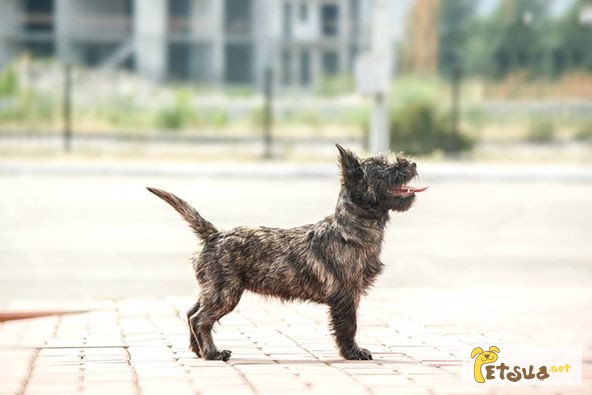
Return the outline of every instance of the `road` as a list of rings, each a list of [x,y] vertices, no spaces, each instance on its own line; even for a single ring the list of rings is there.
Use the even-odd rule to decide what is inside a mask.
[[[332,177],[275,177],[184,175],[86,175],[73,172],[62,174],[18,174],[9,172],[0,174],[0,304],[11,300],[36,299],[71,300],[193,294],[196,288],[188,259],[197,242],[188,228],[172,209],[146,191],[143,186],[157,186],[174,192],[194,204],[204,216],[221,229],[241,225],[259,225],[288,227],[316,221],[333,210],[338,190],[338,180]],[[572,180],[563,181],[483,179],[456,181],[452,178],[432,178],[427,173],[421,182],[430,184],[430,189],[419,197],[414,207],[407,213],[393,215],[387,233],[382,257],[386,267],[377,287],[583,287],[592,286],[592,182]]]

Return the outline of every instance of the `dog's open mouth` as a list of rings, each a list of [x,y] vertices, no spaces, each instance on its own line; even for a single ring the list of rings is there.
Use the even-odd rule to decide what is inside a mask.
[[[415,193],[422,192],[428,189],[428,186],[422,187],[419,188],[407,185],[402,185],[396,187],[391,190],[391,194],[396,197],[408,197],[414,194]]]

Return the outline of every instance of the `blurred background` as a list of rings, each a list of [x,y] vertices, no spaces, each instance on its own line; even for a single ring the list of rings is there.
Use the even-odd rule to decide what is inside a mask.
[[[193,203],[207,219],[223,229],[238,225],[294,226],[316,221],[333,210],[338,191],[335,142],[364,154],[391,149],[417,156],[422,183],[432,185],[410,212],[395,216],[388,232],[383,257],[387,267],[379,287],[472,287],[485,277],[498,287],[589,287],[592,282],[592,166],[592,0],[106,0],[2,0],[0,6],[0,301],[30,298],[70,299],[194,293],[195,285],[187,259],[197,242],[175,213],[142,189],[146,184],[169,189]]]

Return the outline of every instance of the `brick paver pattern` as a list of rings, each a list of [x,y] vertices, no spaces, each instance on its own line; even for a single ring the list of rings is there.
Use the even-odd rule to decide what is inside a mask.
[[[246,294],[236,311],[221,320],[215,335],[218,346],[234,351],[229,363],[199,359],[188,350],[188,334],[185,312],[193,301],[187,297],[172,297],[155,300],[136,299],[108,302],[79,303],[75,306],[92,309],[87,313],[14,321],[0,324],[0,394],[255,394],[308,392],[322,394],[483,394],[484,388],[462,385],[460,375],[461,347],[468,343],[496,344],[502,342],[543,343],[553,341],[563,344],[584,344],[584,385],[563,388],[551,387],[487,387],[486,394],[524,393],[591,394],[592,365],[589,316],[577,313],[590,306],[590,290],[562,290],[555,293],[544,290],[509,290],[495,300],[474,298],[474,290],[383,289],[374,291],[362,302],[358,341],[374,353],[374,361],[344,361],[337,354],[327,326],[326,308],[310,304],[285,304]],[[13,303],[10,308],[57,308],[52,303]],[[556,308],[568,299],[572,302],[563,310]],[[532,300],[543,302],[533,309]]]

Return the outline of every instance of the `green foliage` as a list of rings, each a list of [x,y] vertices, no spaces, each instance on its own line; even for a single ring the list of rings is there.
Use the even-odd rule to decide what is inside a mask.
[[[529,75],[555,78],[567,72],[579,69],[590,70],[592,66],[592,53],[589,49],[592,35],[592,25],[582,23],[579,19],[580,13],[584,6],[592,4],[591,0],[574,0],[568,11],[558,17],[550,12],[555,2],[544,0],[499,0],[497,9],[489,15],[483,16],[477,13],[476,1],[462,0],[445,0],[440,3],[438,19],[439,25],[439,67],[444,76],[449,76],[451,68],[455,61],[459,61],[466,73],[470,75],[482,75],[499,78],[518,72],[527,71]]]
[[[0,97],[14,96],[18,93],[19,87],[19,83],[17,73],[12,65],[4,69],[0,75]]]
[[[224,93],[230,98],[244,98],[251,97],[254,93],[253,88],[246,86],[232,86],[230,87],[226,87]]]
[[[29,128],[33,127],[45,130],[54,127],[60,119],[59,104],[53,96],[34,92],[28,92],[26,93],[19,93],[14,97],[11,98],[0,107],[0,122],[12,123]]]
[[[588,142],[592,143],[592,120],[589,120],[581,126],[579,127],[577,132],[575,136],[575,139],[579,141]]]
[[[592,51],[590,51],[590,46],[592,34],[592,25],[581,23],[580,18],[580,12],[583,7],[592,7],[592,1],[588,0],[576,0],[568,12],[556,25],[555,40],[549,44],[555,54],[553,62],[552,73],[555,77],[570,69],[583,69],[592,70]]]
[[[435,77],[428,77],[406,76],[397,78],[391,83],[391,91],[392,97],[389,99],[397,106],[405,103],[414,102],[435,102],[441,95],[441,94],[449,89],[447,85],[443,83],[443,81]]]
[[[429,102],[421,101],[404,105],[392,113],[390,124],[391,146],[393,150],[397,151],[401,150],[412,155],[423,155],[433,153],[438,150],[450,153],[459,152],[471,148],[472,142],[469,137],[451,129],[449,120],[443,115]]]
[[[343,122],[349,125],[356,125],[359,129],[363,131],[368,129],[369,123],[369,108],[365,106],[347,112],[343,118]]]
[[[195,121],[193,125],[197,127],[206,127],[221,128],[225,126],[228,122],[228,115],[226,111],[219,109],[210,109],[206,110],[200,110],[196,111],[195,117]]]
[[[177,130],[185,127],[196,119],[195,115],[195,111],[191,104],[191,96],[186,92],[180,89],[176,94],[173,103],[159,110],[156,115],[156,122],[157,126],[166,130]]]
[[[472,0],[446,0],[439,3],[438,22],[440,43],[438,47],[439,51],[438,55],[440,72],[445,76],[450,76],[455,63],[463,61],[464,54],[462,50],[465,46],[471,34],[471,19],[479,2]]]
[[[527,136],[527,140],[531,142],[538,143],[542,143],[551,142],[554,140],[555,132],[555,126],[553,121],[549,119],[541,118],[543,119],[536,119],[532,121],[529,127]]]
[[[117,127],[121,127],[128,128],[132,126],[137,126],[138,124],[142,124],[141,119],[146,117],[145,113],[138,108],[134,100],[134,97],[130,95],[117,95],[113,97],[106,103],[97,107],[93,115],[98,119],[106,121],[110,125]],[[78,112],[82,113],[85,111],[80,111]]]
[[[257,107],[253,109],[250,113],[249,119],[251,123],[253,126],[258,128],[262,127],[263,123],[264,110],[263,106],[257,106]]]
[[[331,97],[350,92],[353,90],[353,81],[352,76],[348,75],[339,75],[337,76],[323,76],[315,88],[316,94],[326,97]]]

